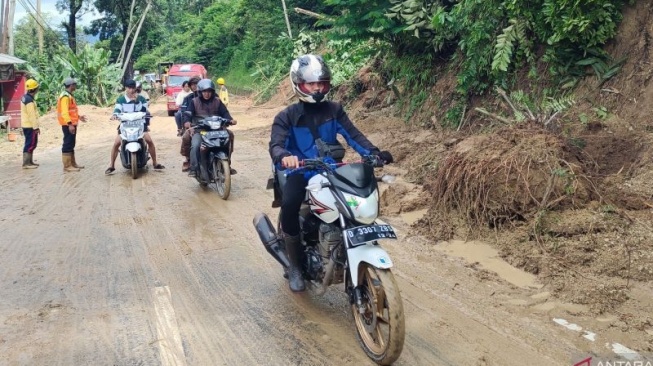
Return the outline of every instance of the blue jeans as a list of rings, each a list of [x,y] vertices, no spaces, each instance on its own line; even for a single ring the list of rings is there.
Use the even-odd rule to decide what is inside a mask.
[[[201,133],[197,132],[193,134],[191,141],[190,162],[191,166],[191,170],[199,172],[200,152],[200,147],[202,142],[202,138]]]
[[[23,153],[33,153],[33,152],[37,146],[38,142],[38,133],[35,132],[33,128],[23,128],[23,133],[25,140],[24,148],[23,149]]]
[[[178,110],[174,115],[175,120],[177,127],[178,131],[182,129],[182,114],[181,110]]]

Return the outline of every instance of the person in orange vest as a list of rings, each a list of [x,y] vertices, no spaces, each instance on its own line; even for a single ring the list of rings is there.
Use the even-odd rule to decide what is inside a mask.
[[[33,163],[33,153],[38,143],[38,137],[40,133],[39,124],[38,120],[39,116],[35,100],[35,96],[38,91],[39,85],[37,81],[33,79],[30,79],[25,82],[26,92],[21,99],[21,126],[23,130],[23,134],[25,138],[25,142],[23,150],[23,160],[22,169],[29,169],[38,168],[38,164]]]
[[[64,172],[71,172],[78,171],[84,167],[77,164],[75,158],[75,154],[74,150],[76,144],[77,128],[79,121],[86,122],[86,116],[80,116],[76,102],[73,93],[76,89],[77,81],[71,77],[64,80],[65,91],[60,96],[57,102],[57,109],[58,121],[62,128],[63,135],[62,156],[63,168]]]

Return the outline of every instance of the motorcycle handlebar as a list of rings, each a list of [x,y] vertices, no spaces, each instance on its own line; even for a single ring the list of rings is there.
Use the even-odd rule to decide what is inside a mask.
[[[350,164],[359,163],[369,164],[375,167],[383,167],[384,163],[377,155],[367,155],[358,160],[347,162],[343,162],[339,163],[335,162],[325,162],[323,158],[309,159],[300,160],[298,168],[291,169],[285,172],[286,177],[297,173],[309,170],[333,170],[339,167]]]
[[[110,118],[110,120],[120,120],[120,118],[123,114],[130,113],[134,113],[132,112],[127,112],[123,113],[114,113]],[[146,119],[150,119],[154,116],[148,111],[144,117]]]
[[[222,125],[226,127],[227,126],[233,125],[232,120],[229,120],[225,118],[217,116],[212,117],[200,119],[199,119],[196,124],[191,126],[190,128],[193,129],[200,127],[204,122],[218,122],[222,123]],[[188,121],[186,122],[190,122],[192,121]]]

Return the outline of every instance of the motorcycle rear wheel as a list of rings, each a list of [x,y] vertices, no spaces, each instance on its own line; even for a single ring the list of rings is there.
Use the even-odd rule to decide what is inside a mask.
[[[356,304],[351,305],[357,331],[356,335],[359,343],[369,358],[381,365],[389,365],[396,361],[402,352],[405,335],[405,322],[402,302],[398,287],[390,269],[379,269],[363,262],[359,268],[359,282],[361,286],[364,310],[362,314]]]
[[[210,180],[211,187],[216,191],[221,198],[225,200],[229,197],[231,185],[231,178],[229,162],[227,160],[213,159],[212,176]]]
[[[132,177],[133,179],[137,179],[138,175],[138,162],[137,153],[135,152],[131,152],[131,169]]]

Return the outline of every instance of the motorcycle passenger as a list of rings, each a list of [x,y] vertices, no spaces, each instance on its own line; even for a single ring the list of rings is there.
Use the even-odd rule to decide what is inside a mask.
[[[137,81],[136,84],[136,93],[139,95],[143,96],[145,100],[149,103],[150,97],[149,98],[149,94],[147,91],[143,91],[142,84],[140,81]]]
[[[320,139],[326,144],[337,145],[337,134],[341,135],[354,150],[363,156],[376,155],[387,164],[394,160],[389,151],[381,151],[366,138],[354,125],[345,112],[341,104],[325,100],[331,88],[331,72],[320,55],[307,54],[299,57],[293,61],[290,70],[290,75],[293,91],[300,101],[287,107],[275,116],[271,131],[271,139],[269,145],[269,151],[275,166],[290,169],[299,167],[299,160],[319,158],[323,153],[318,151],[316,139]],[[282,197],[280,217],[281,227],[290,264],[288,271],[289,285],[292,292],[300,292],[306,290],[301,268],[302,248],[300,241],[299,211],[305,196],[305,188],[309,178],[302,174],[288,176],[285,184],[282,188]]]
[[[114,120],[118,119],[117,114],[121,113],[136,112],[145,112],[149,114],[147,100],[136,92],[137,83],[132,79],[124,81],[125,93],[117,98],[117,99],[111,119]],[[155,146],[149,132],[149,118],[146,118],[145,131],[143,135],[143,140],[148,144],[149,153],[152,158],[153,168],[157,170],[166,168],[157,162]],[[118,155],[121,144],[120,131],[120,126],[118,126],[118,134],[115,139],[112,147],[109,168],[106,169],[105,174],[112,174],[115,170],[115,161]]]
[[[202,79],[197,85],[200,96],[192,99],[187,108],[188,114],[184,114],[185,127],[189,129],[188,132],[191,137],[191,142],[190,161],[191,165],[190,169],[189,176],[196,176],[199,170],[200,154],[200,149],[202,138],[199,133],[194,133],[194,129],[190,129],[194,118],[204,118],[214,116],[218,116],[230,120],[234,126],[237,123],[231,116],[226,107],[217,96],[214,82],[209,79]],[[230,139],[229,155],[231,161],[231,156],[233,149],[234,133],[227,129]],[[236,170],[232,168],[230,174],[237,174]]]
[[[182,136],[182,116],[181,118],[182,112],[181,107],[186,96],[187,96],[193,93],[189,84],[189,80],[184,80],[182,84],[182,90],[177,95],[175,99],[175,103],[179,110],[174,114],[175,121],[177,126],[177,135],[178,137]]]
[[[197,83],[202,79],[198,76],[194,76],[188,81],[188,85],[191,91],[191,92],[184,97],[175,116],[176,119],[178,115],[178,127],[182,133],[182,138],[180,150],[180,154],[186,158],[182,165],[182,172],[187,172],[190,168],[190,156],[191,136],[189,130],[184,131],[182,130],[183,122],[183,114],[194,97],[199,96],[199,92],[197,90]]]

